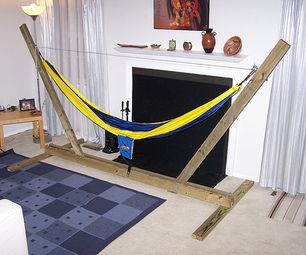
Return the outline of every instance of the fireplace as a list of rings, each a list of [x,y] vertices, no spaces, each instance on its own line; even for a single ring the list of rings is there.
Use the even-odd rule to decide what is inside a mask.
[[[188,111],[214,98],[232,86],[232,79],[223,77],[211,76],[161,70],[140,68],[132,67],[132,74],[133,79],[132,90],[132,120],[139,122],[152,122],[161,121],[179,116]],[[177,177],[222,116],[229,107],[231,103],[229,100],[219,111],[205,121],[182,132],[163,138],[155,138],[135,141],[133,157],[133,165],[150,171],[173,177]],[[200,166],[190,180],[192,182],[203,185],[213,187],[226,176],[226,167],[228,144],[228,132],[227,132]]]
[[[123,47],[116,47],[114,50],[114,55],[109,57],[108,62],[109,66],[107,79],[108,83],[109,97],[110,102],[109,107],[109,112],[117,117],[121,117],[121,102],[129,100],[132,113],[134,115],[133,98],[133,71],[136,68],[168,71],[172,72],[219,77],[225,77],[232,80],[232,84],[236,84],[242,81],[251,69],[255,62],[252,57],[241,54],[232,57],[226,56],[222,53],[216,52],[212,54],[206,54],[202,51],[193,50],[188,52],[182,50],[170,51],[163,49],[157,51],[149,48],[142,49]],[[260,169],[260,155],[255,156],[251,156],[245,151],[250,146],[248,141],[250,132],[254,125],[255,120],[249,122],[249,115],[254,113],[258,109],[254,109],[254,105],[258,108],[259,103],[253,100],[230,128],[228,140],[228,144],[226,168],[226,175],[247,179],[258,180],[258,169]],[[161,168],[155,171],[167,172]],[[258,146],[261,142],[262,141],[258,141]],[[235,95],[232,100],[236,99]],[[264,118],[263,114],[260,118]],[[165,139],[173,139],[169,137]],[[180,168],[177,172],[181,171]]]

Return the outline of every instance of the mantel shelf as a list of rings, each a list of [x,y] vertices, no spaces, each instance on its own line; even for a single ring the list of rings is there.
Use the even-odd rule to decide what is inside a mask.
[[[187,51],[181,50],[169,51],[166,49],[137,48],[127,47],[117,47],[114,49],[118,52],[123,53],[127,57],[133,57],[149,59],[156,60],[160,60],[180,62],[207,65],[220,66],[224,67],[237,68],[248,69],[252,67],[254,63],[251,60],[249,56],[240,54],[233,56],[227,56],[222,53],[215,52],[208,54],[203,51]]]

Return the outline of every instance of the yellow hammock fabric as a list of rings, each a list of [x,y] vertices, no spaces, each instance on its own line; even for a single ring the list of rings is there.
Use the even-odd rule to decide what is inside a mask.
[[[130,138],[134,140],[160,136],[171,132],[182,127],[195,120],[215,106],[227,98],[237,93],[241,86],[238,84],[232,87],[214,99],[180,116],[173,119],[161,122],[150,124],[159,124],[157,127],[147,131],[134,131],[125,129],[121,129],[113,126],[107,123],[100,118],[91,108],[91,107],[109,116],[109,114],[85,98],[76,88],[72,86],[70,82],[65,79],[50,63],[43,59],[43,63],[48,73],[52,78],[64,94],[72,103],[75,107],[79,110],[88,118],[93,122],[104,129],[118,136],[126,137]]]

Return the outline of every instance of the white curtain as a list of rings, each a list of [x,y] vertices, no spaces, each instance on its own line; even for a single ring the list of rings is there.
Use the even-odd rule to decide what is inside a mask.
[[[284,0],[283,5],[281,28],[281,37],[291,45],[291,48],[276,70],[273,81],[266,132],[260,180],[260,184],[266,187],[279,188],[291,194],[302,193],[306,193],[306,1],[302,0]]]
[[[76,0],[72,1],[64,0],[38,0],[37,3],[46,7],[45,11],[38,20],[40,21],[40,29],[37,34],[38,46],[43,55],[54,64],[61,73],[87,98],[103,109],[108,110],[108,94],[106,64],[106,57],[104,53],[103,41],[103,20],[102,1],[98,0]],[[57,90],[61,102],[75,132],[77,136],[90,140],[103,141],[104,132],[85,117],[66,99],[62,93]],[[46,118],[49,133],[53,135],[58,135],[63,134],[63,129],[61,124],[54,109],[51,100],[44,89],[45,93],[41,96],[44,98],[43,111]]]

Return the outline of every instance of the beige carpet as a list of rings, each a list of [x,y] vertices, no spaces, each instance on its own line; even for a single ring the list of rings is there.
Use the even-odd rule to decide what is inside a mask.
[[[136,255],[140,254],[153,255],[200,255],[204,254],[215,255],[256,255],[260,254],[271,255],[297,255],[306,254],[306,227],[267,218],[267,214],[275,197],[270,196],[272,190],[263,188],[256,184],[218,225],[208,236],[204,241],[199,241],[192,238],[192,234],[218,206],[180,195],[175,194],[125,178],[106,173],[99,170],[79,165],[56,157],[51,157],[46,162],[100,179],[166,199],[166,202],[143,220],[121,236],[99,253],[101,255],[127,255],[131,254]],[[5,138],[7,149],[12,148],[18,153],[28,156],[33,156],[42,152],[37,144],[33,144],[31,131]],[[229,192],[234,190],[242,180],[234,177],[228,177],[218,185],[218,188]],[[52,141],[63,144],[68,141],[63,137],[56,137]],[[108,157],[109,155],[98,152],[91,151],[89,152],[99,156]]]

